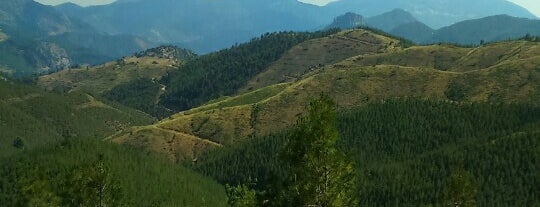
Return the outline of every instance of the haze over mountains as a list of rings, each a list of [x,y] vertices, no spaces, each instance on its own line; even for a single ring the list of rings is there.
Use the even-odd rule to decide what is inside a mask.
[[[365,25],[380,29],[394,35],[410,39],[417,43],[450,42],[462,44],[477,44],[481,41],[494,41],[520,37],[526,34],[538,34],[535,29],[536,21],[502,16],[472,21],[454,26],[449,25],[458,21],[467,20],[489,16],[505,14],[515,17],[534,18],[526,9],[503,0],[461,1],[444,1],[430,2],[390,0],[386,1],[357,0],[345,0],[334,2],[322,7],[291,0],[268,1],[260,0],[204,1],[196,0],[177,1],[163,0],[120,0],[108,5],[83,7],[70,3],[59,5],[55,7],[41,5],[31,0],[13,0],[0,5],[0,55],[0,72],[18,76],[54,71],[80,64],[97,64],[116,59],[161,44],[172,44],[187,48],[199,53],[206,53],[229,47],[237,43],[242,43],[267,32],[282,31],[310,31],[327,27],[335,17],[351,12],[364,16],[361,22],[353,25]],[[501,28],[474,26],[486,21],[497,22],[497,24],[485,22]],[[469,34],[465,37],[455,30],[458,26],[460,32],[465,26]],[[439,30],[433,30],[442,26],[450,26]],[[345,25],[337,26],[341,28],[351,28]]]
[[[366,16],[375,16],[399,8],[409,12],[420,21],[433,28],[440,28],[460,21],[494,15],[505,14],[518,17],[535,18],[532,14],[525,9],[505,0],[481,0],[477,1],[457,0],[430,1],[410,0],[345,0],[334,2],[321,7],[303,3],[293,0],[279,0],[273,1],[253,0],[209,1],[189,0],[181,1],[157,0],[120,0],[108,5],[77,8],[73,5],[61,5],[57,8],[88,23],[101,31],[111,34],[131,34],[145,37],[155,42],[162,42],[175,43],[199,52],[206,52],[218,50],[239,42],[243,42],[266,32],[292,30],[297,31],[312,30],[329,24],[334,17],[350,12],[354,12]]]
[[[65,4],[54,7],[41,5],[31,0],[0,0],[0,168],[0,206],[214,206],[283,207],[314,206],[334,207],[383,206],[540,206],[540,55],[540,20],[536,20],[523,8],[502,0],[479,0],[472,2],[461,0],[342,0],[322,7],[291,0],[122,0],[109,5],[89,7]]]
[[[84,63],[89,64],[96,64],[115,59],[124,55],[140,51],[155,45],[144,39],[127,34],[111,35],[98,31],[89,25],[75,18],[71,18],[52,7],[42,5],[31,0],[11,0],[0,3],[0,29],[4,36],[0,42],[1,53],[0,58],[0,70],[17,75],[27,75],[38,72],[54,71],[59,69],[63,69],[72,65]]]
[[[506,15],[496,15],[482,18],[463,21],[435,30],[419,21],[409,13],[401,9],[396,9],[376,16],[365,18],[359,14],[349,13],[335,18],[333,23],[325,28],[331,28],[350,29],[358,27],[366,27],[376,28],[393,35],[414,41],[419,44],[448,43],[452,43],[464,45],[476,45],[487,42],[499,41],[520,38],[529,35],[540,35],[540,20],[514,17]]]

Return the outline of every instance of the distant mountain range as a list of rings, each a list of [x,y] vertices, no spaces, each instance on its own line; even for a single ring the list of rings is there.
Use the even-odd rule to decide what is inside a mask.
[[[155,45],[147,40],[127,34],[111,35],[98,31],[88,24],[64,14],[53,7],[42,5],[31,0],[11,0],[0,3],[0,72],[11,74],[15,76],[58,70],[80,63],[95,64],[114,59],[143,50]]]
[[[108,5],[83,7],[70,3],[54,7],[42,5],[31,0],[12,0],[0,4],[0,73],[7,73],[16,76],[53,71],[80,64],[98,64],[125,56],[162,44],[171,44],[190,49],[198,53],[207,53],[225,48],[244,42],[268,32],[283,31],[304,31],[325,28],[334,17],[347,13],[329,27],[342,27],[364,25],[377,28],[397,36],[404,37],[418,43],[449,42],[467,44],[518,37],[528,33],[537,34],[535,27],[537,21],[507,16],[500,16],[474,20],[469,19],[482,18],[492,15],[505,14],[518,17],[535,17],[525,9],[503,0],[481,0],[470,2],[463,0],[454,1],[446,0],[428,3],[418,0],[389,0],[385,1],[363,0],[341,0],[321,7],[292,0],[240,0],[216,1],[186,0],[182,1],[160,0],[121,0]],[[462,20],[470,21],[448,26],[449,25]],[[443,26],[447,26],[438,30],[432,30]],[[368,18],[356,14],[370,16]]]
[[[128,34],[144,37],[155,42],[173,43],[193,50],[199,53],[204,53],[221,49],[240,42],[244,42],[263,33],[288,30],[300,31],[311,30],[328,25],[333,18],[348,12],[352,12],[368,16],[373,16],[399,8],[408,12],[432,28],[438,28],[465,20],[501,14],[507,14],[511,16],[533,18],[532,14],[523,8],[504,0],[442,0],[436,1],[414,0],[341,0],[321,7],[292,0],[239,0],[217,1],[185,0],[181,1],[161,0],[120,0],[109,5],[95,6],[83,8],[72,4],[61,5],[56,8],[72,17],[78,18],[103,32],[110,34]],[[413,19],[398,19],[387,16],[380,19],[372,19],[385,29],[395,24],[392,20],[399,21],[405,21]]]
[[[536,20],[524,18],[513,17],[506,15],[498,15],[459,22],[455,24],[435,30],[416,19],[412,14],[400,9],[395,10],[372,17],[366,18],[358,14],[352,13],[347,13],[334,19],[334,22],[325,28],[335,28],[348,29],[362,26],[366,26],[382,30],[392,35],[408,39],[420,44],[445,43],[455,43],[465,45],[476,45],[485,42],[489,42],[520,38],[528,35],[540,36],[540,20]]]

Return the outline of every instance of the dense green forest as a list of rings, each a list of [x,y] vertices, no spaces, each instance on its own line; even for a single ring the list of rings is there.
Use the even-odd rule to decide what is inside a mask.
[[[234,46],[231,48],[206,55],[187,62],[177,70],[171,72],[162,79],[163,84],[167,86],[167,91],[162,100],[163,104],[168,108],[177,111],[186,110],[200,105],[210,100],[223,96],[235,94],[238,89],[242,87],[252,78],[265,69],[273,62],[280,58],[282,54],[295,45],[310,39],[324,37],[339,31],[335,29],[326,31],[311,33],[288,32],[268,33],[247,43]]]
[[[3,157],[40,147],[46,146],[60,142],[66,139],[81,137],[94,138],[103,138],[129,126],[149,124],[155,121],[149,115],[121,105],[99,100],[87,94],[81,93],[60,94],[50,93],[34,87],[11,81],[0,81],[0,157]]]
[[[339,112],[337,126],[341,135],[337,145],[355,161],[358,183],[358,198],[361,206],[407,206],[442,205],[446,200],[445,192],[450,192],[453,175],[462,171],[470,174],[469,186],[478,191],[471,196],[479,206],[540,206],[540,177],[538,173],[540,169],[540,132],[538,128],[540,121],[540,107],[518,104],[462,103],[408,99],[399,99]],[[283,147],[287,133],[283,132],[264,137],[254,139],[230,148],[218,149],[198,158],[198,162],[194,169],[206,175],[212,176],[220,182],[229,184],[250,183],[265,195],[272,195],[272,186],[280,186],[289,171],[279,157],[279,153]]]
[[[93,139],[74,139],[49,148],[39,149],[9,158],[0,159],[0,206],[30,206],[34,207],[57,206],[86,206],[90,207],[99,206],[159,206],[212,207],[226,206],[226,199],[225,190],[223,186],[188,169],[172,163],[164,158],[125,147]]]
[[[104,93],[103,97],[109,100],[115,101],[127,106],[143,111],[155,117],[164,118],[172,113],[166,109],[162,106],[157,103],[159,100],[159,96],[162,91],[162,86],[149,78],[140,78],[124,84],[121,84]]]

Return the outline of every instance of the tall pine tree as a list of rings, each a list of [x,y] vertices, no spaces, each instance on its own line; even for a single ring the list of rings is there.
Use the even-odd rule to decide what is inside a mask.
[[[336,141],[338,138],[338,132],[336,126],[336,104],[327,96],[321,94],[321,97],[311,102],[307,108],[307,115],[298,119],[296,127],[289,133],[287,143],[282,153],[283,157],[291,169],[291,173],[288,181],[289,185],[286,190],[282,195],[286,195],[286,203],[291,206],[335,207],[354,206],[357,202],[354,190],[355,186],[354,169],[352,163],[348,161],[343,153],[336,148]]]

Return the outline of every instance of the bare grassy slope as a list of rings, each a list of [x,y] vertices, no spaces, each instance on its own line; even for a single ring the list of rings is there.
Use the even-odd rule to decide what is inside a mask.
[[[121,84],[127,83],[138,78],[149,78],[158,79],[165,75],[168,70],[174,69],[178,62],[170,59],[155,57],[127,57],[114,62],[107,63],[93,67],[85,67],[65,70],[45,76],[40,77],[38,81],[39,86],[47,90],[74,91],[83,91],[99,95]]]
[[[250,91],[274,84],[286,82],[292,82],[301,79],[304,74],[322,67],[342,61],[350,57],[363,54],[370,54],[383,53],[394,50],[401,45],[399,41],[381,35],[377,35],[364,30],[348,30],[326,37],[307,41],[296,46],[283,55],[279,60],[275,62],[267,69],[254,78],[240,91],[245,92]]]

